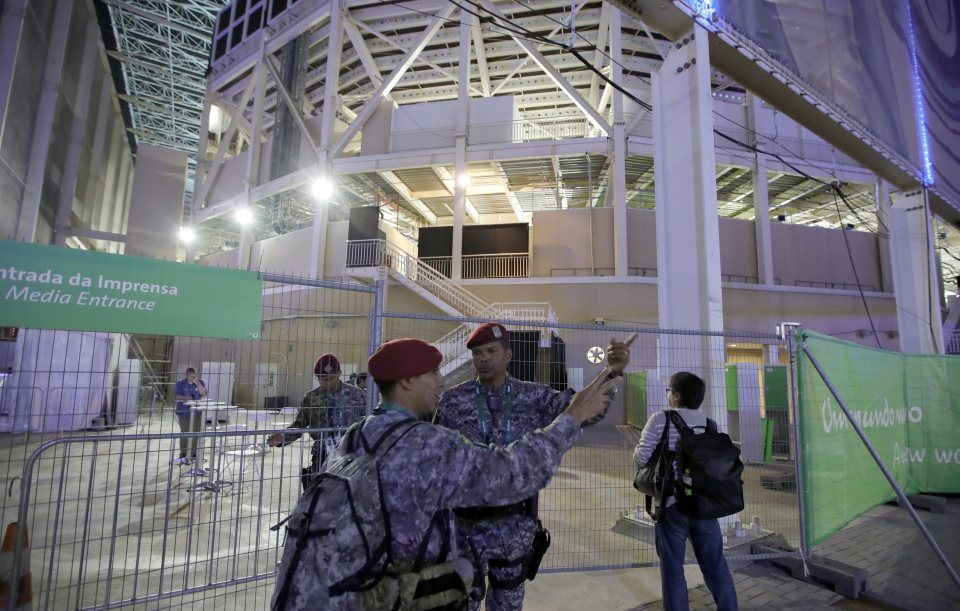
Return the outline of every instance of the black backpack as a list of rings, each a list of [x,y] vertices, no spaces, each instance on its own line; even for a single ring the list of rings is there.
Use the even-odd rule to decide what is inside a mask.
[[[699,519],[712,519],[734,514],[743,510],[744,505],[742,473],[744,469],[739,450],[727,434],[719,432],[715,422],[708,418],[705,433],[697,434],[690,428],[679,414],[669,409],[666,415],[681,434],[675,449],[675,476],[673,484],[677,508],[687,516]]]

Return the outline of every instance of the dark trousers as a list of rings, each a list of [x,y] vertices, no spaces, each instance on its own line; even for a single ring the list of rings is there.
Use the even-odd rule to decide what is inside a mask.
[[[201,432],[203,429],[203,414],[200,410],[195,412],[183,415],[177,414],[177,419],[179,426],[181,432]],[[180,437],[179,442],[180,450],[179,457],[189,456],[196,459],[199,438]]]
[[[717,605],[718,611],[736,611],[738,604],[734,583],[723,554],[722,535],[717,520],[691,518],[683,514],[674,506],[665,507],[662,517],[655,525],[656,550],[661,561],[661,579],[664,611],[687,611],[689,607],[687,587],[683,570],[686,542],[689,537],[705,581]]]

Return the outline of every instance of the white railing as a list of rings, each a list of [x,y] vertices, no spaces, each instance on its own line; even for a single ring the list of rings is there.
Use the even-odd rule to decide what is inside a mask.
[[[461,266],[461,278],[466,279],[499,278],[520,278],[529,276],[529,253],[508,253],[501,254],[466,255],[462,257]],[[446,256],[439,257],[424,257],[420,259],[424,264],[428,265],[443,275],[450,278],[452,269],[452,257]]]
[[[509,253],[507,254],[496,254],[470,255],[462,257],[462,278],[467,279],[492,278],[510,278],[527,277],[529,273],[529,253]]]
[[[425,264],[431,267],[443,275],[449,278],[451,275],[451,269],[452,257],[446,256],[440,256],[438,257],[421,257],[420,260]]]
[[[955,331],[950,337],[946,338],[945,347],[945,354],[960,355],[960,331]]]

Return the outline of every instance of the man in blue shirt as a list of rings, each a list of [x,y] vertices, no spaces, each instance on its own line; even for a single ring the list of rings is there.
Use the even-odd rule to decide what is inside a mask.
[[[184,402],[199,399],[208,395],[204,380],[198,379],[196,371],[192,366],[185,370],[185,378],[176,382],[175,389],[176,404],[175,413],[181,432],[200,432],[203,427],[203,410],[193,410]],[[178,459],[173,460],[174,464],[188,464],[197,458],[197,452],[198,438],[180,437],[179,442],[180,450]]]

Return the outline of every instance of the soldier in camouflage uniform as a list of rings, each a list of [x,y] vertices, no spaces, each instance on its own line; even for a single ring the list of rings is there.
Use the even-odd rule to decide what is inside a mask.
[[[503,447],[550,423],[568,406],[574,394],[571,389],[559,393],[546,385],[517,380],[509,376],[507,369],[512,356],[505,327],[495,323],[486,323],[477,327],[465,344],[471,351],[478,378],[455,386],[444,394],[438,406],[437,423],[458,431],[475,443]],[[459,544],[472,550],[479,559],[478,566],[489,582],[486,597],[487,611],[521,609],[524,596],[525,583],[532,560],[535,535],[541,526],[537,516],[537,496],[533,495],[516,504],[486,508],[478,499],[472,499],[469,507],[455,510]],[[609,350],[611,370],[618,374],[629,360],[628,343],[612,342]],[[479,609],[483,586],[479,579],[469,605],[472,610]]]
[[[321,356],[315,363],[314,370],[319,386],[307,392],[302,399],[294,421],[288,428],[303,429],[330,428],[344,429],[360,419],[365,414],[366,392],[340,380],[341,368],[339,361],[335,355],[327,353]],[[303,469],[302,482],[304,489],[308,487],[313,475],[319,472],[329,452],[340,439],[340,433],[311,433],[314,443],[311,454],[312,458],[311,465]],[[266,440],[269,445],[276,447],[286,446],[300,439],[301,433],[273,434]]]
[[[605,382],[599,377],[581,393],[550,423],[506,448],[481,447],[443,426],[415,425],[378,461],[383,502],[390,524],[392,558],[395,564],[410,561],[424,548],[426,566],[464,556],[464,550],[457,550],[450,509],[479,503],[488,505],[518,503],[546,485],[556,470],[563,454],[578,440],[583,422],[603,416],[610,399],[602,393],[615,389],[616,381]],[[369,370],[384,399],[363,426],[362,434],[372,445],[399,421],[419,419],[432,414],[444,378],[438,369],[442,356],[438,350],[420,339],[402,339],[384,343],[369,360]],[[342,600],[347,596],[331,598],[323,581],[323,562],[307,542],[301,556],[314,562],[302,562],[290,579],[285,609],[361,609]],[[278,592],[291,551],[289,543],[278,572]],[[366,601],[369,609],[392,608],[393,600]]]

